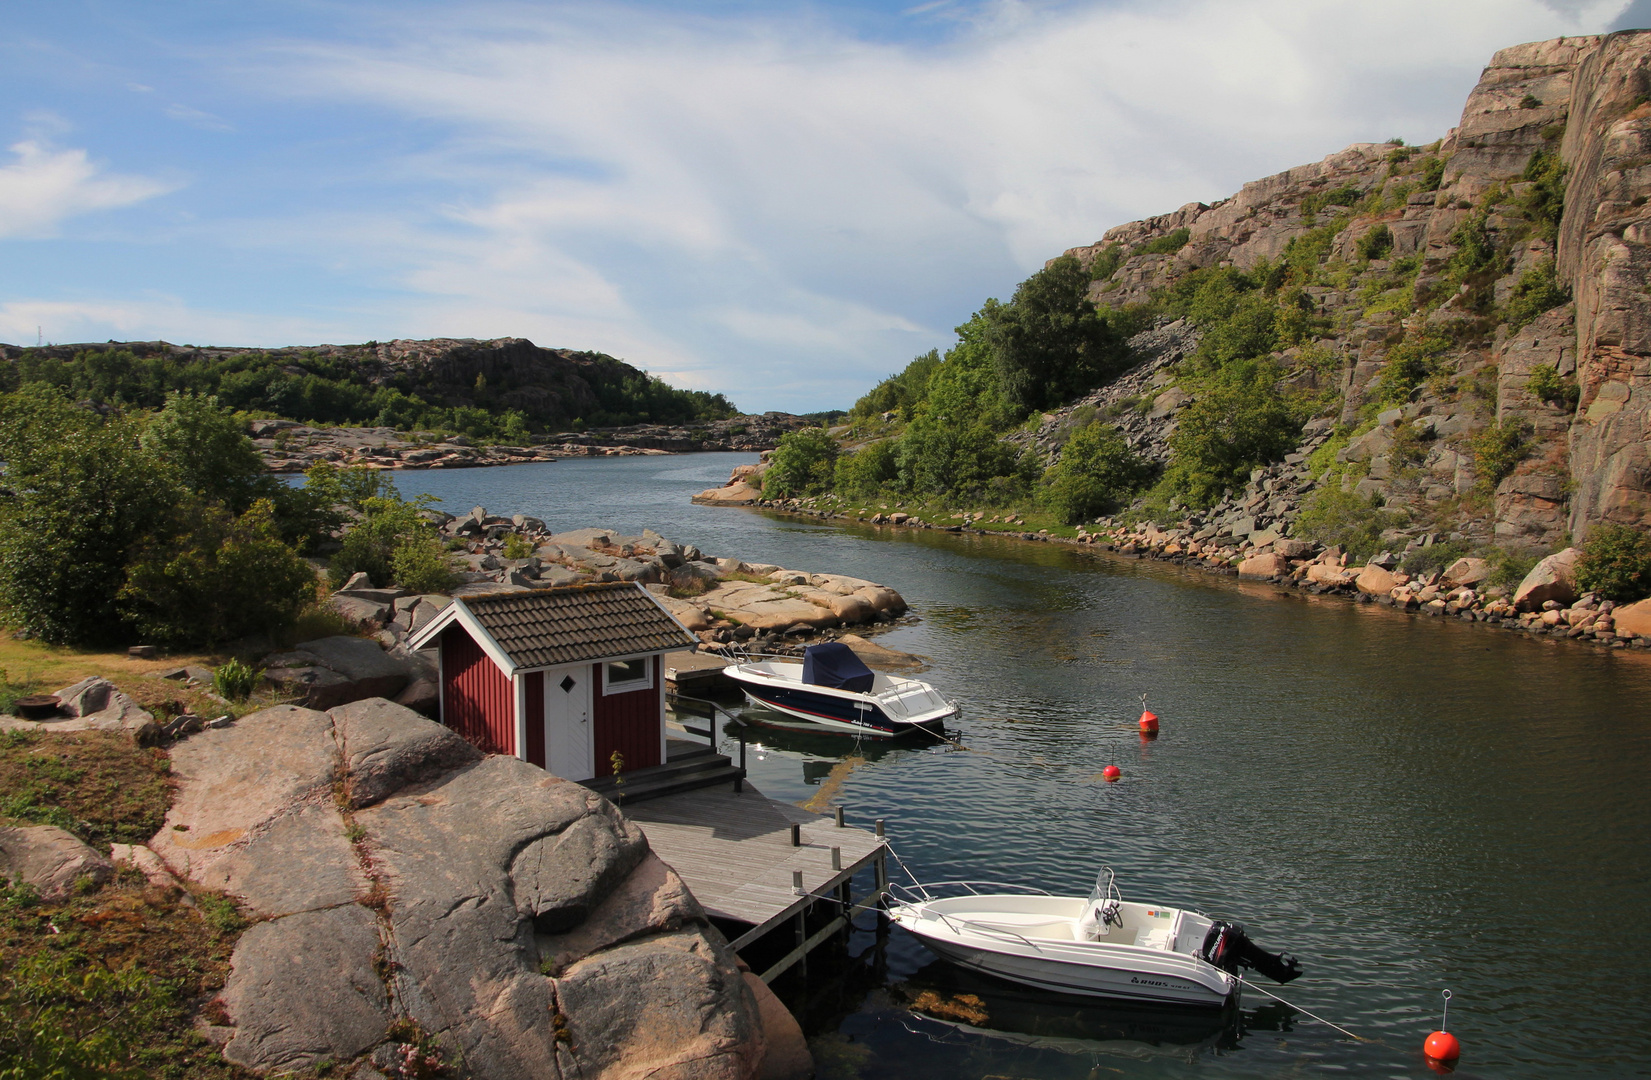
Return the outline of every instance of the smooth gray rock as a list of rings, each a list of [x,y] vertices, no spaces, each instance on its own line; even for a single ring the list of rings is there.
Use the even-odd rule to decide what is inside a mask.
[[[247,844],[279,816],[292,813],[300,806],[329,804],[339,759],[329,715],[284,704],[250,714],[229,727],[205,730],[172,748],[171,766],[176,788],[165,823],[149,844],[177,876],[201,880],[213,864]]]
[[[344,676],[320,666],[268,667],[264,673],[264,678],[278,695],[302,700],[307,704],[325,703],[333,699],[346,697],[351,681]]]
[[[297,914],[252,926],[237,942],[230,975],[221,996],[236,1030],[222,1052],[227,1060],[251,1069],[293,1071],[310,1068],[322,1061],[346,1061],[368,1050],[385,1036],[391,1019],[389,997],[373,962],[381,943],[375,913],[354,903],[333,908]]]
[[[0,827],[0,876],[14,884],[21,882],[33,888],[45,902],[56,903],[72,898],[81,878],[89,878],[94,885],[100,886],[114,877],[114,865],[66,830],[51,826]]]
[[[347,679],[347,685],[334,684],[314,687],[307,703],[311,708],[323,709],[370,697],[394,698],[411,680],[405,665],[389,655],[374,641],[350,636],[335,636],[298,644],[297,651],[315,658],[315,666],[325,668]]]
[[[575,584],[584,579],[585,575],[566,567],[555,565],[548,565],[541,568],[537,584],[542,587],[547,586],[563,586]]]
[[[400,789],[482,760],[483,754],[454,732],[404,706],[376,698],[351,703],[331,709],[337,741],[343,751],[349,802],[355,809],[378,802]]]
[[[535,839],[524,846],[511,862],[510,874],[517,906],[523,917],[532,920],[538,933],[562,933],[585,921],[593,908],[636,867],[649,848],[640,830],[605,803],[602,809],[581,819],[558,834]]]
[[[392,609],[386,603],[340,594],[336,594],[328,598],[326,605],[353,624],[377,623],[382,625],[391,618]]]
[[[356,862],[340,814],[329,804],[300,803],[280,811],[250,833],[246,839],[229,844],[219,856],[193,874],[196,882],[237,897],[258,915],[276,917],[350,903],[368,891],[369,883]]]
[[[636,937],[642,932],[676,930],[690,923],[704,921],[704,911],[675,872],[652,852],[648,851],[632,873],[610,891],[585,921],[565,933],[535,935],[540,958],[558,971],[580,958]]]
[[[127,731],[141,743],[158,734],[160,730],[153,717],[105,678],[92,676],[56,691],[60,701],[59,712],[65,719],[45,720],[46,729],[57,731],[86,730]]]
[[[438,683],[434,680],[426,678],[420,678],[411,683],[396,699],[396,703],[432,719],[439,715],[440,691]]]
[[[714,930],[694,927],[612,948],[571,966],[557,981],[557,994],[572,1037],[572,1051],[584,1076],[596,1076],[623,1060],[629,1076],[667,1075],[740,1080],[753,1074],[762,1057],[763,1041],[755,1000]],[[649,986],[646,996],[625,992],[633,986]]]

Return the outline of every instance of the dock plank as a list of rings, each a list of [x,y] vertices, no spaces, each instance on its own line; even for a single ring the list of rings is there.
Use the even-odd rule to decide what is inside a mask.
[[[625,810],[642,829],[656,853],[677,872],[709,914],[750,924],[759,931],[781,923],[811,901],[794,893],[792,872],[801,871],[805,892],[824,895],[876,859],[884,844],[871,831],[850,826],[838,828],[833,820],[765,797],[747,781],[743,794],[711,787],[656,799]],[[791,846],[790,825],[801,825],[802,847]],[[831,847],[840,848],[841,870],[831,868]]]

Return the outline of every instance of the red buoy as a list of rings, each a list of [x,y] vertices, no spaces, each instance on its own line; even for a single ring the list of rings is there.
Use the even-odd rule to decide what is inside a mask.
[[[1435,1072],[1450,1073],[1460,1056],[1460,1044],[1456,1037],[1446,1030],[1448,1023],[1448,1006],[1452,996],[1450,990],[1446,989],[1441,992],[1445,1003],[1441,1023],[1441,1028],[1431,1033],[1424,1042],[1424,1054],[1428,1064]]]
[[[1102,773],[1103,778],[1108,782],[1116,782],[1121,776],[1121,770],[1116,764],[1109,764],[1103,768]]]
[[[1159,720],[1158,716],[1150,711],[1144,710],[1140,717],[1139,722],[1140,730],[1144,733],[1157,733],[1159,729]]]
[[[1424,1054],[1430,1059],[1444,1063],[1453,1063],[1460,1058],[1460,1044],[1456,1037],[1448,1032],[1443,1030],[1430,1033],[1424,1044]]]

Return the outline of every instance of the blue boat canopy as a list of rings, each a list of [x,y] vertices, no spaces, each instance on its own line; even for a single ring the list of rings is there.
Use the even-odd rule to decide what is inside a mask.
[[[807,647],[804,654],[802,679],[805,684],[816,685],[862,693],[872,690],[874,673],[845,645],[836,641]]]

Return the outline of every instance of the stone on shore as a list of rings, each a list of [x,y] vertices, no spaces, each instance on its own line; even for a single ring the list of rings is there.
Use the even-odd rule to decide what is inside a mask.
[[[1646,638],[1651,638],[1651,597],[1628,605],[1616,607],[1612,613],[1615,628],[1619,635],[1626,633]]]
[[[1243,560],[1238,566],[1239,577],[1256,578],[1269,578],[1289,573],[1289,563],[1287,557],[1277,553],[1268,553]]]
[[[741,479],[724,486],[702,491],[692,497],[692,502],[702,504],[733,506],[738,505],[749,505],[756,502],[762,498],[762,491]]]
[[[1575,547],[1569,547],[1538,562],[1523,580],[1514,594],[1513,604],[1521,610],[1534,610],[1550,600],[1569,605],[1578,598],[1574,575],[1575,565],[1582,551]]]
[[[1494,572],[1494,567],[1485,559],[1467,557],[1459,559],[1450,565],[1443,573],[1443,581],[1456,586],[1465,586],[1476,585],[1488,579]]]
[[[0,877],[15,885],[21,883],[34,889],[42,900],[49,903],[60,903],[74,896],[82,879],[88,879],[95,887],[104,884],[114,876],[114,865],[70,833],[54,826],[0,827]]]
[[[1377,565],[1372,564],[1361,568],[1355,580],[1355,585],[1361,593],[1376,596],[1389,595],[1398,583],[1394,573]]]

